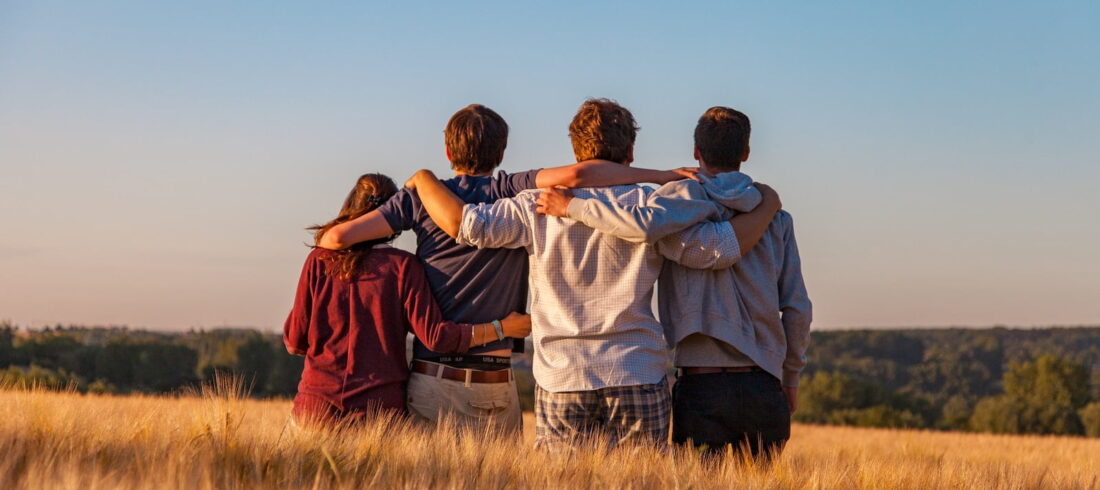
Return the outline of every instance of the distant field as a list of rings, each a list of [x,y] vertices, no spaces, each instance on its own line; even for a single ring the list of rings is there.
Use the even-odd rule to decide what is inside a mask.
[[[713,467],[703,467],[693,455],[681,450],[666,455],[647,450],[589,451],[564,456],[531,452],[532,421],[528,418],[525,441],[483,440],[467,434],[430,433],[386,423],[337,434],[302,431],[286,425],[290,402],[243,399],[223,393],[179,398],[144,396],[118,397],[35,391],[0,391],[0,488],[334,488],[391,487],[498,488],[658,487],[673,488],[1100,488],[1100,439],[1004,436],[795,425],[791,443],[778,463],[767,469],[730,460]]]

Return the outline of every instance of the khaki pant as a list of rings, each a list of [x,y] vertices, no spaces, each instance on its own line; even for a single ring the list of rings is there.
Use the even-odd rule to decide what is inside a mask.
[[[522,413],[515,381],[511,380],[505,383],[472,383],[468,386],[461,382],[413,372],[410,377],[408,385],[408,407],[410,414],[414,419],[437,424],[445,418],[451,420],[456,426],[499,431],[503,433],[519,434],[522,430]]]

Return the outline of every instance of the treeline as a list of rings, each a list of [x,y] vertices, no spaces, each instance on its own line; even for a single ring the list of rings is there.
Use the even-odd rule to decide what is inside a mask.
[[[279,336],[246,329],[197,330],[184,333],[161,333],[121,328],[55,326],[33,331],[21,330],[8,323],[0,323],[0,385],[27,385],[101,393],[168,393],[195,386],[220,374],[239,376],[257,397],[294,396],[304,359],[287,354]]]
[[[1014,433],[1087,435],[1100,437],[1100,327],[1029,329],[941,329],[814,331],[809,362],[800,390],[800,407],[795,420],[813,423]],[[0,385],[23,384],[104,393],[172,393],[212,379],[219,373],[241,376],[255,397],[294,396],[301,371],[303,358],[287,354],[278,335],[243,329],[194,330],[186,333],[161,333],[121,328],[55,327],[25,331],[7,323],[0,323]],[[515,363],[524,408],[533,408],[533,382],[527,357]]]
[[[879,427],[900,427],[1009,433],[1085,435],[1100,437],[1100,328],[988,329],[814,331],[809,355],[810,361],[800,389],[800,407],[795,419],[804,422]]]

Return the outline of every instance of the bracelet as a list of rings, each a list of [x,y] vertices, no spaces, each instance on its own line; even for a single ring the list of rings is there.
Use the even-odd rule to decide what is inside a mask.
[[[504,340],[505,337],[502,324],[499,320],[494,320],[491,322],[496,333],[498,340]]]

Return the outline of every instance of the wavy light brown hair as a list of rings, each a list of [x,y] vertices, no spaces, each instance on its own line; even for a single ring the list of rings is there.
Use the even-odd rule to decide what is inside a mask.
[[[306,229],[315,232],[315,245],[321,238],[328,230],[337,225],[357,218],[377,208],[395,194],[399,190],[391,178],[379,173],[372,173],[361,175],[345,200],[337,217],[322,225],[315,225]],[[343,279],[349,279],[360,272],[363,261],[374,245],[391,242],[397,235],[356,244],[344,250],[334,251],[323,258],[331,264],[327,272]]]
[[[592,159],[602,159],[625,164],[632,158],[632,152],[637,132],[640,128],[629,110],[609,98],[587,99],[580,107],[569,126],[569,134],[577,162]]]

